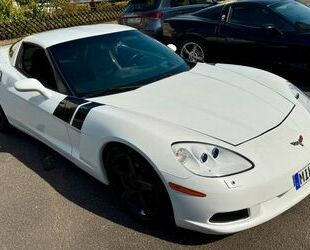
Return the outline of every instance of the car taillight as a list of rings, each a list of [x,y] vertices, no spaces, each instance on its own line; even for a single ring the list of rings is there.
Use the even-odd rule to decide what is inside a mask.
[[[153,12],[155,13],[145,14],[144,17],[149,18],[155,19],[159,19],[163,17],[163,13],[161,12]]]

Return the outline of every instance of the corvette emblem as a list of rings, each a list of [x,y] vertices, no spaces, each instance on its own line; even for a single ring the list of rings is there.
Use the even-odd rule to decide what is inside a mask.
[[[304,143],[304,139],[302,135],[300,135],[298,140],[294,142],[291,143],[291,145],[298,146],[299,145],[304,146],[303,141]]]

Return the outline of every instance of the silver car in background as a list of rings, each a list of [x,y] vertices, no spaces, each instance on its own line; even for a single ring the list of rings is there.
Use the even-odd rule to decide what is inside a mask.
[[[125,8],[123,12],[119,17],[118,21],[120,25],[121,24],[134,27],[151,36],[161,41],[162,35],[162,25],[164,20],[171,17],[188,13],[192,12],[215,5],[217,2],[217,0],[131,0]]]

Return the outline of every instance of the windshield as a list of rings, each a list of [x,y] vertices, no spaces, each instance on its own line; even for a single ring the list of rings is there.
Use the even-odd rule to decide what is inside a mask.
[[[128,4],[125,9],[125,13],[140,11],[146,11],[153,10],[157,8],[158,8],[159,4],[160,4],[160,0],[131,0]]]
[[[307,6],[301,3],[293,1],[288,2],[280,3],[271,6],[272,9],[276,12],[281,15],[301,29],[307,30],[310,29],[310,8]]]
[[[76,95],[80,97],[87,97],[98,96],[106,94],[117,93],[117,89],[121,91],[125,91],[134,89],[166,77],[189,70],[189,68],[184,60],[167,47],[143,34],[137,31],[125,31],[110,34],[86,38],[72,41],[52,46],[49,50],[63,76]]]

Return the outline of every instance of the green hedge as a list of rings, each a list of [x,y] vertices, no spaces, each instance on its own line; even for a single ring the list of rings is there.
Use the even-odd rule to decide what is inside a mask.
[[[37,18],[48,17],[52,15],[56,15],[60,14],[63,15],[70,14],[74,14],[82,11],[86,11],[90,9],[89,4],[75,4],[68,0],[0,0],[0,22],[17,21],[21,21],[33,18]],[[112,1],[114,2],[97,3],[97,9],[100,11],[108,9],[112,7],[123,8],[127,3],[126,1],[118,2]]]
[[[0,0],[0,12],[2,16],[2,20],[0,20],[0,40],[7,40],[22,37],[31,34],[53,29],[69,27],[79,25],[102,23],[116,20],[127,2],[97,4],[97,11],[91,11],[88,4],[80,5],[66,4],[68,5],[57,5],[57,7],[51,5],[42,7],[42,5],[35,8],[39,8],[39,10],[31,9],[29,7],[29,1],[35,1],[33,0],[19,0],[24,2],[23,8],[8,4],[4,5],[3,2],[8,3],[8,0]],[[11,11],[15,9],[20,8],[17,12]],[[57,1],[65,1],[63,0],[54,0]]]

